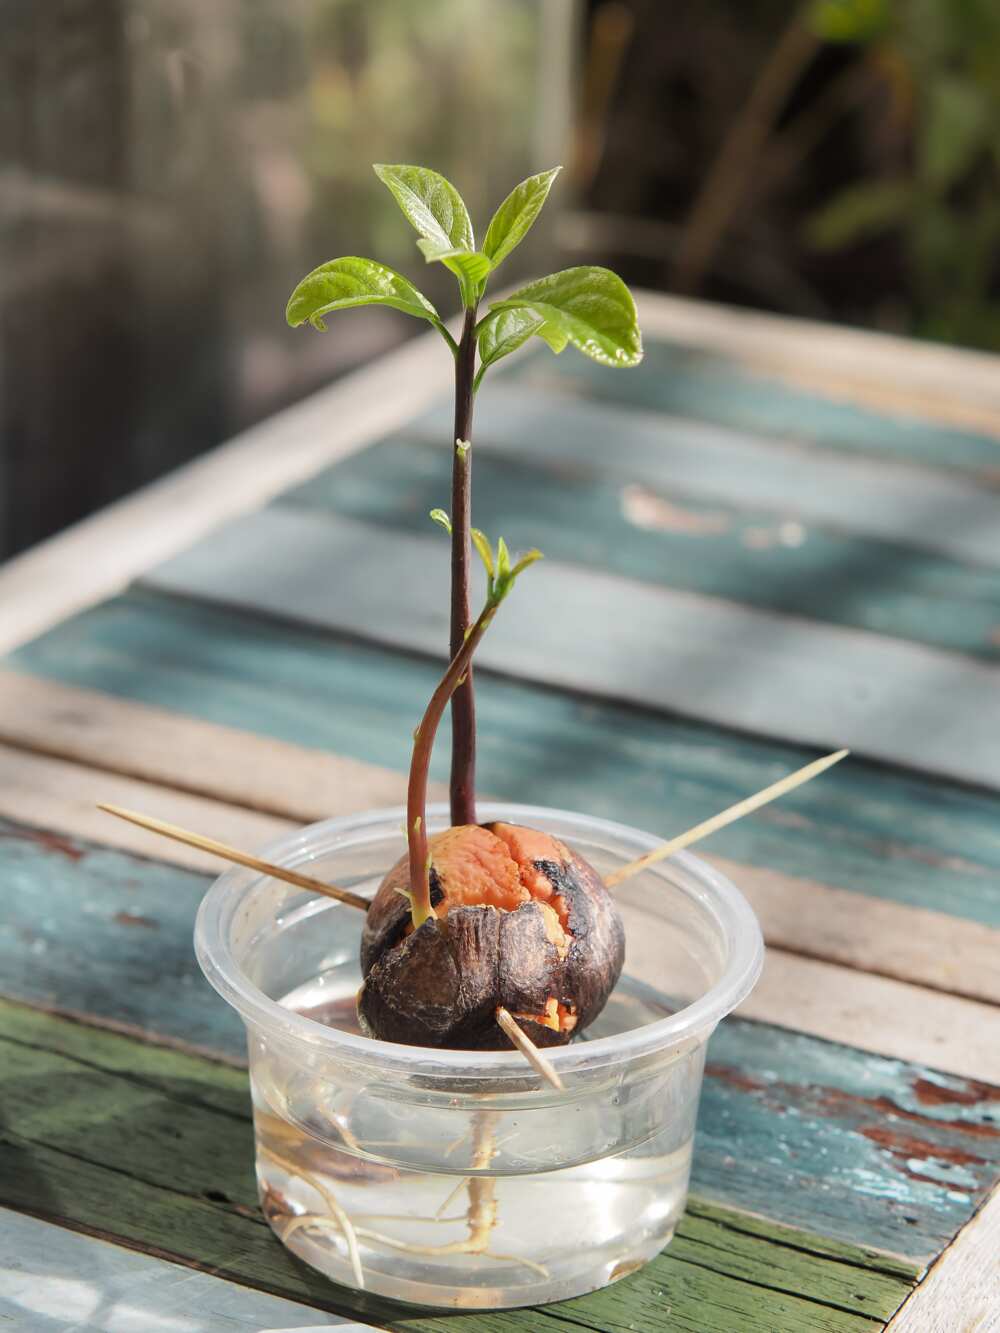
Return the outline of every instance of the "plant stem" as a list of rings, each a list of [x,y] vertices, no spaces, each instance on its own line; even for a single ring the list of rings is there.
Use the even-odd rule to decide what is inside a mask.
[[[475,623],[468,632],[433,695],[415,734],[409,777],[407,804],[407,831],[409,858],[409,880],[413,923],[416,928],[435,915],[430,900],[430,860],[426,827],[426,801],[430,759],[437,730],[446,707],[459,685],[468,675],[473,654],[496,612],[499,601],[490,596]]]
[[[470,448],[473,410],[476,345],[476,308],[467,308],[455,360],[455,412],[453,437],[451,591],[450,653],[453,660],[463,646],[470,623],[469,582],[471,555],[471,452]],[[476,823],[475,777],[476,724],[473,678],[470,667],[465,680],[452,695],[452,751],[450,785],[450,816],[452,825]]]

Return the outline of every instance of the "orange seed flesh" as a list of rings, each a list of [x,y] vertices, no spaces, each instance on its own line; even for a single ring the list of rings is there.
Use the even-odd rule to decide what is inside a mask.
[[[453,826],[429,839],[432,863],[445,898],[434,907],[437,917],[444,918],[451,906],[491,906],[508,912],[534,899],[541,908],[547,936],[563,958],[569,950],[568,909],[563,897],[555,892],[547,876],[534,865],[535,861],[567,862],[572,855],[562,842],[539,830],[499,822],[489,830],[477,825]],[[556,1030],[569,1031],[576,1025],[576,1015],[551,996],[542,1015],[514,1015],[523,1019],[529,1019]]]

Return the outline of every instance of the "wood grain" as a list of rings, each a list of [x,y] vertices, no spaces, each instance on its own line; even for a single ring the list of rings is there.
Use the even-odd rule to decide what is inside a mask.
[[[937,1260],[929,1272],[888,1325],[887,1333],[987,1333],[1000,1322],[998,1298],[1000,1291],[1000,1193],[998,1189]]]
[[[895,1249],[919,1262],[932,1256],[968,1216],[1000,1166],[1000,1129],[992,1121],[1000,1093],[989,1085],[889,1056],[896,1043],[928,1043],[953,1015],[954,1000],[925,991],[915,1013],[907,1014],[896,984],[883,982],[851,1008],[851,998],[868,979],[842,969],[812,963],[812,990],[801,968],[772,991],[770,1011],[757,1011],[780,1024],[798,1024],[797,1003],[825,1033],[870,1040],[878,1030],[882,1057],[763,1022],[727,1021],[712,1038],[693,1175],[699,1191],[791,1224],[857,1243]],[[0,974],[6,994],[158,1041],[193,1047],[237,1062],[245,1057],[243,1024],[200,978],[190,942],[194,914],[208,880],[201,876],[57,834],[0,823],[0,878],[6,887],[6,919],[0,935]],[[881,1006],[894,1022],[876,1029],[870,1021],[870,1004]],[[778,951],[771,951],[770,968],[789,968]],[[36,887],[46,884],[45,911],[39,911]]]
[[[270,1236],[255,1209],[249,1106],[244,1075],[180,1053],[163,1051],[7,1005],[0,1005],[9,1108],[0,1196],[7,1203],[80,1226],[99,1224],[107,1233],[269,1290],[343,1313],[353,1310],[394,1327],[434,1330],[484,1328],[480,1314],[440,1319],[369,1297],[358,1300],[296,1263]],[[897,1259],[742,1216],[727,1209],[697,1204],[679,1228],[677,1252],[670,1248],[641,1273],[597,1295],[539,1310],[490,1315],[486,1329],[538,1329],[541,1314],[556,1328],[576,1324],[605,1333],[670,1307],[677,1328],[731,1330],[733,1316],[756,1333],[799,1333],[803,1327],[848,1333],[876,1327],[909,1289],[913,1270]],[[126,1132],[141,1118],[142,1135]],[[180,1135],[185,1153],[175,1150]]]
[[[485,389],[477,406],[477,453],[502,451],[518,457],[537,457],[569,467],[582,464],[612,476],[705,502],[757,508],[849,533],[994,567],[1000,562],[1000,521],[997,517],[996,491],[983,476],[803,446],[792,440],[778,440],[707,422],[558,395],[502,379]],[[446,419],[443,407],[434,407],[413,422],[412,431],[437,439]]]
[[[769,949],[761,981],[739,1010],[740,1014],[837,1042],[848,1042],[864,1050],[922,1063],[960,1075],[1000,1083],[1000,1008],[959,997],[946,995],[918,986],[847,969],[835,964],[790,955],[773,948]]]
[[[168,821],[204,831],[245,849],[259,848],[299,826],[327,816],[331,810],[348,814],[359,793],[350,762],[332,756],[322,763],[324,786],[311,792],[301,781],[304,772],[319,766],[317,752],[177,716],[178,746],[155,748],[148,743],[164,715],[152,708],[147,732],[145,706],[11,675],[7,680],[33,687],[18,691],[19,702],[30,706],[36,692],[43,696],[42,720],[54,713],[74,717],[76,708],[102,720],[96,734],[116,738],[117,746],[94,751],[89,767],[0,744],[0,817],[214,875],[223,868],[216,858],[172,841],[153,839],[132,825],[106,817],[95,807],[98,799],[142,809]],[[1000,931],[939,912],[928,911],[709,855],[707,859],[738,884],[757,912],[767,942],[782,949],[971,998],[1000,1003]],[[211,751],[223,800],[207,800],[173,789],[190,781],[190,757]],[[258,757],[266,766],[267,784],[251,788],[254,805],[274,805],[275,816],[239,809],[246,777],[255,773]],[[372,788],[387,793],[395,785],[395,804],[402,804],[402,776],[365,764],[364,773]],[[80,734],[64,723],[55,734],[43,732],[43,740],[54,747],[62,744],[84,762],[88,745],[79,746]],[[151,781],[137,781],[100,765],[136,766],[124,744],[131,736]],[[19,713],[22,738],[31,734],[29,711]],[[444,799],[440,783],[433,796]]]
[[[291,821],[133,778],[0,745],[0,815],[17,822],[215,876],[225,868],[225,863],[203,851],[159,838],[97,809],[98,801],[123,805],[210,835],[244,849],[258,849],[295,828]]]
[[[40,677],[177,712],[181,763],[199,744],[186,730],[186,716],[314,750],[320,747],[403,771],[408,763],[410,735],[436,682],[438,669],[432,662],[341,639],[318,640],[312,633],[251,620],[218,608],[133,596],[104,605],[66,623],[15,656],[15,665]],[[576,809],[670,836],[797,767],[809,756],[793,745],[744,738],[704,725],[561,694],[480,672],[480,784],[500,797]],[[854,758],[782,803],[719,834],[706,849],[713,855],[809,881],[1000,927],[1000,800],[993,794],[889,771]],[[311,797],[284,768],[253,774],[254,760],[267,758],[264,739],[240,761],[238,732],[207,734],[220,745],[219,763],[208,771],[221,796],[239,803],[249,787],[265,793],[271,809],[304,821],[329,812],[324,786]],[[179,781],[167,744],[158,756],[140,740],[139,716],[125,709],[121,734],[106,742],[111,756],[142,755],[168,785]],[[89,762],[101,764],[100,752],[69,713],[64,724],[43,709],[31,734],[43,746],[49,726]],[[446,757],[437,753],[435,776],[446,777]],[[281,797],[287,783],[293,807]]]
[[[76,762],[87,767],[167,785],[179,791],[220,798],[229,803],[296,819],[301,824],[331,816],[404,803],[406,773],[198,718],[90,689],[83,689],[0,669],[0,741]],[[439,783],[434,789],[434,800],[445,790]]]
[[[657,294],[642,292],[638,298],[641,322],[648,341],[666,341],[707,352],[732,364],[794,384],[806,384],[826,401],[890,405],[903,422],[915,424],[925,418],[996,436],[1000,417],[997,356],[941,344]],[[612,377],[603,376],[602,383],[614,383]]]
[[[167,1329],[172,1333],[259,1333],[265,1329],[333,1328],[332,1315],[205,1274],[7,1209],[0,1209],[0,1251],[17,1261],[0,1273],[0,1320],[13,1329],[52,1327],[50,1319],[79,1330],[99,1327],[137,1331]],[[343,1333],[353,1333],[338,1321]]]
[[[641,482],[583,462],[547,462],[538,450],[517,455],[488,447],[476,451],[476,520],[486,532],[501,532],[515,550],[543,542],[547,557],[652,583],[725,598],[758,607],[902,637],[995,660],[1000,652],[1000,570],[965,564],[914,549],[802,521],[794,513],[748,507],[738,495],[728,501],[696,499],[679,492],[672,478]],[[448,490],[447,452],[411,433],[382,440],[287,493],[280,501],[418,533],[428,531],[427,514]]]
[[[708,722],[829,750],[845,745],[860,755],[972,783],[1000,788],[1000,671],[954,654],[863,631],[822,625],[545,560],[525,578],[477,653],[479,666],[566,690],[697,717]],[[277,506],[232,521],[186,552],[147,574],[146,585],[175,596],[194,597],[437,656],[446,638],[440,589],[447,585],[448,545],[440,541]],[[253,552],[267,550],[267,563],[259,568]],[[614,634],[606,632],[610,608],[615,616]]]
[[[733,356],[669,340],[647,338],[644,362],[629,376],[608,376],[583,358],[555,360],[538,349],[510,369],[510,377],[549,392],[580,395],[599,401],[661,413],[665,416],[705,421],[759,437],[791,441],[856,455],[926,464],[988,477],[995,476],[1000,429],[996,410],[970,409],[956,398],[936,397],[929,411],[921,410],[920,397],[885,381],[875,384],[853,383],[818,366],[784,366],[765,350],[746,348]]]

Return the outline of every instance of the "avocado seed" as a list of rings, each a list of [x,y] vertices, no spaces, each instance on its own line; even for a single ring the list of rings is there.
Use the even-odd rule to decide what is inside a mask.
[[[454,826],[429,838],[432,918],[413,930],[407,895],[408,859],[406,855],[387,873],[368,910],[361,945],[362,986],[357,1009],[364,1029],[373,1037],[406,1044],[462,1049],[497,1049],[510,1044],[494,1019],[499,1005],[508,1009],[536,1046],[559,1045],[585,1029],[600,1013],[620,975],[624,959],[624,932],[620,915],[600,876],[588,863],[551,835],[516,824]]]

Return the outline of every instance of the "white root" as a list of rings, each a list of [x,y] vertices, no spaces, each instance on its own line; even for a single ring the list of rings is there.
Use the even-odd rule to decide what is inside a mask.
[[[493,1177],[471,1176],[461,1179],[442,1204],[433,1218],[422,1218],[399,1215],[360,1214],[352,1220],[323,1181],[263,1143],[260,1150],[287,1175],[302,1181],[316,1192],[328,1207],[331,1217],[313,1213],[293,1215],[279,1230],[283,1243],[299,1230],[312,1229],[336,1232],[345,1242],[356,1286],[363,1291],[365,1285],[358,1238],[399,1252],[430,1257],[466,1254],[494,1260],[521,1264],[545,1279],[550,1274],[542,1264],[520,1256],[495,1252],[488,1249],[490,1235],[497,1223],[496,1183]],[[437,1245],[422,1245],[404,1241],[356,1223],[362,1216],[367,1220],[395,1220],[412,1223],[466,1223],[468,1232],[464,1239]],[[496,1112],[479,1112],[474,1120],[471,1168],[475,1171],[487,1170],[497,1150],[495,1134]],[[446,1217],[442,1215],[462,1190],[468,1190],[469,1206],[464,1216]]]
[[[262,1151],[282,1170],[291,1177],[301,1179],[308,1185],[323,1199],[343,1237],[346,1245],[354,1279],[358,1288],[363,1291],[365,1284],[356,1231],[350,1219],[329,1188],[310,1173],[302,1172],[296,1164],[281,1156],[268,1147],[262,1145]],[[298,1222],[300,1218],[293,1218],[292,1222]]]

